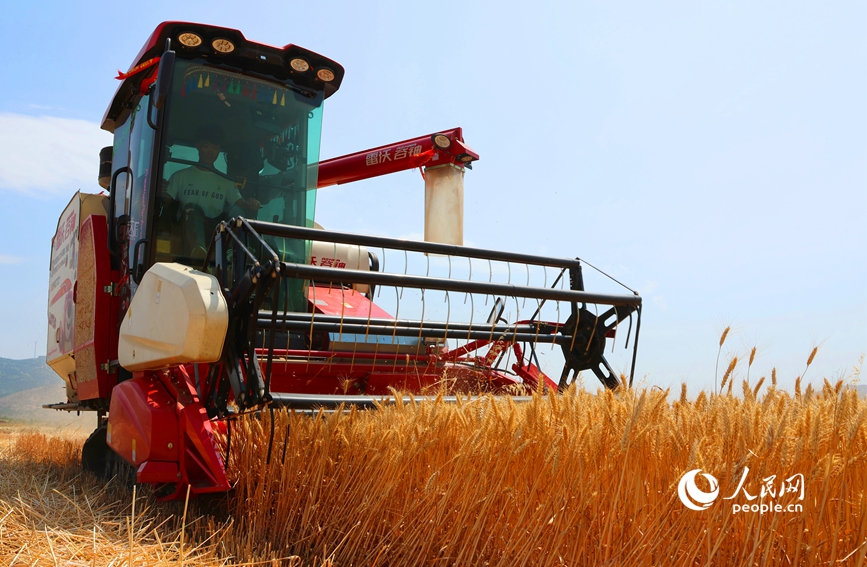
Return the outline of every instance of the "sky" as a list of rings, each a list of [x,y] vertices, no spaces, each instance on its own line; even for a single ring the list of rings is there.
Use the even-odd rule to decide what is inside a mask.
[[[640,383],[669,389],[685,382],[694,390],[712,387],[721,332],[731,326],[721,359],[758,349],[751,376],[768,375],[773,367],[783,388],[793,386],[814,346],[820,349],[804,380],[819,383],[849,376],[867,349],[867,8],[864,2],[447,2],[332,2],[182,3],[157,0],[145,4],[106,2],[21,2],[5,7],[0,27],[0,93],[0,198],[6,227],[0,245],[0,357],[19,359],[44,354],[50,241],[63,208],[76,190],[97,192],[98,150],[112,141],[98,126],[117,85],[116,72],[127,69],[154,27],[163,20],[199,21],[239,29],[251,40],[274,45],[297,44],[339,61],[347,71],[340,91],[326,101],[321,156],[327,158],[458,126],[481,159],[465,177],[465,242],[480,247],[585,259],[642,293],[644,306],[637,372]],[[317,205],[317,222],[335,230],[405,237],[422,235],[424,188],[417,171],[320,190]]]

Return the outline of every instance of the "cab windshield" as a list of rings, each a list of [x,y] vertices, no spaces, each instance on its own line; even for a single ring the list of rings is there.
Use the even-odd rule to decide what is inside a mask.
[[[155,261],[201,266],[215,227],[221,221],[237,216],[299,226],[313,227],[322,115],[322,93],[307,93],[273,82],[210,66],[203,62],[178,60],[174,71],[171,93],[166,104],[160,170],[161,177],[155,212]],[[273,243],[284,261],[307,262],[304,243],[283,241]]]

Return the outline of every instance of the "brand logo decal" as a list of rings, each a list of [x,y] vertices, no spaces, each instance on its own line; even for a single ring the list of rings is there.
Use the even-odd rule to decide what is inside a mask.
[[[683,475],[678,485],[678,495],[681,501],[686,507],[696,511],[700,511],[706,509],[715,501],[719,494],[719,484],[716,478],[709,474],[703,472],[702,475],[710,485],[710,492],[703,492],[696,484],[696,476],[701,473],[701,469],[694,469]]]

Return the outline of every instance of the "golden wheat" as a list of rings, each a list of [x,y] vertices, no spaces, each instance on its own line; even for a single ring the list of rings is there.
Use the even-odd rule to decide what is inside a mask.
[[[750,351],[747,369],[747,375],[746,379],[749,383],[749,376],[750,370],[756,357],[757,351],[757,346],[753,346]]]
[[[804,371],[801,376],[801,377],[805,376],[807,371],[812,363],[818,351],[818,346],[815,346],[812,350],[807,360],[806,366]]]
[[[714,379],[714,389],[716,392],[717,376],[718,372],[719,360],[722,348],[726,340],[727,336],[731,329],[731,325],[726,326],[721,335],[719,342],[719,348],[716,363]]]
[[[731,377],[734,370],[737,365],[738,361],[738,357],[735,356],[731,359],[727,368],[724,374],[720,387],[721,389],[725,387],[728,380]]]
[[[524,405],[492,397],[450,405],[440,402],[398,403],[373,410],[302,415],[275,412],[275,440],[269,449],[270,414],[241,418],[234,428],[229,470],[236,487],[230,495],[208,502],[190,502],[189,518],[183,504],[154,506],[148,494],[138,496],[134,514],[130,493],[107,488],[76,470],[78,443],[26,434],[0,448],[0,564],[126,565],[208,565],[231,564],[412,566],[417,565],[853,565],[864,566],[867,545],[867,403],[839,381],[790,395],[773,384],[763,392],[744,381],[742,397],[702,392],[691,402],[683,384],[679,398],[659,389],[590,393],[573,388],[561,396],[537,396]],[[732,503],[749,504],[745,497],[717,501],[705,511],[687,510],[678,498],[678,480],[693,468],[711,474],[719,481],[720,497],[729,496],[748,469],[746,490],[754,496],[771,475],[779,481],[802,473],[805,496],[799,513],[733,513]]]
[[[539,397],[524,405],[491,398],[451,406],[441,403],[398,404],[373,412],[307,416],[278,413],[272,461],[267,465],[269,418],[243,420],[230,465],[237,479],[236,494],[230,503],[235,522],[224,539],[237,557],[294,555],[329,559],[336,565],[629,565],[719,565],[824,564],[842,560],[863,565],[867,534],[867,404],[839,384],[796,398],[772,388],[759,398],[760,382],[754,389],[745,384],[745,397],[700,394],[696,402],[668,401],[668,392],[648,391],[591,394],[572,390],[561,396]],[[697,468],[710,472],[731,492],[748,466],[752,490],[773,474],[778,480],[803,473],[805,494],[802,513],[732,514],[731,505],[721,502],[701,513],[686,509],[677,498],[677,483],[684,472]]]

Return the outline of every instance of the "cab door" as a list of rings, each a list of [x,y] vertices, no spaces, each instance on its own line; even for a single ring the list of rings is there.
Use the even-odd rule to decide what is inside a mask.
[[[124,300],[121,306],[121,313],[125,312],[129,300],[134,294],[140,279],[148,267],[148,236],[149,232],[148,219],[151,206],[151,188],[155,134],[155,130],[148,122],[150,96],[146,94],[140,98],[124,123],[116,128],[112,170],[113,223],[116,258],[119,264],[123,285],[121,291]]]

